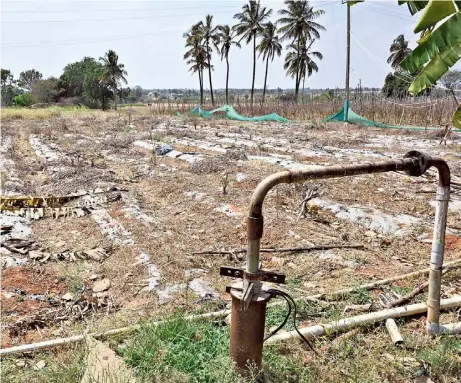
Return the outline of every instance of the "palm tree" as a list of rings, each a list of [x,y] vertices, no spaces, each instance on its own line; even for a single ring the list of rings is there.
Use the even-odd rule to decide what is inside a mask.
[[[203,74],[204,68],[208,68],[207,58],[207,54],[205,49],[203,45],[203,38],[201,26],[201,23],[197,23],[192,26],[191,30],[190,30],[182,36],[186,39],[186,48],[189,48],[184,55],[184,59],[187,60],[186,63],[191,66],[189,70],[193,73],[198,73],[199,78],[200,100],[200,104],[203,105],[203,90],[204,86],[203,81]]]
[[[387,63],[389,63],[393,69],[397,69],[402,61],[407,57],[411,50],[408,46],[408,41],[404,39],[404,35],[400,35],[395,39],[391,45],[389,50],[391,54],[387,60]]]
[[[122,83],[127,84],[126,76],[127,72],[124,68],[124,64],[118,64],[118,55],[113,50],[109,50],[104,56],[99,59],[103,65],[103,72],[100,79],[101,82],[107,84],[112,90],[114,94],[115,102],[115,110],[117,110],[117,92],[118,86]]]
[[[296,52],[300,53],[301,51],[299,46],[302,38],[307,38],[307,40],[311,40],[314,38],[319,39],[320,35],[319,31],[324,31],[325,27],[313,21],[325,13],[323,10],[314,10],[308,1],[285,0],[286,9],[281,9],[278,13],[283,16],[276,22],[281,25],[278,30],[282,35],[282,40],[290,40],[297,45]],[[294,73],[296,86],[295,89],[295,99],[298,99],[300,76],[300,72]]]
[[[214,27],[212,23],[213,19],[213,15],[207,15],[204,24],[202,21],[198,24],[199,26],[206,52],[207,60],[207,65],[209,74],[209,78],[211,97],[212,104],[214,107],[214,99],[211,74],[212,67],[211,62],[212,44],[219,52],[218,43],[219,45],[218,27]]]
[[[251,1],[242,7],[242,12],[234,14],[234,19],[238,19],[239,23],[234,26],[237,35],[242,36],[239,42],[245,39],[246,44],[249,44],[253,39],[253,73],[251,93],[251,105],[253,105],[254,86],[256,67],[256,39],[263,29],[262,23],[272,14],[272,9],[267,10],[266,7],[261,7],[259,1]]]
[[[227,25],[223,25],[218,27],[219,31],[218,33],[218,37],[220,41],[221,46],[220,50],[221,56],[221,61],[225,56],[227,66],[226,81],[226,104],[229,104],[228,95],[229,68],[229,62],[228,58],[230,49],[232,45],[234,45],[241,49],[240,43],[234,40],[235,34],[233,30]]]
[[[318,64],[312,59],[315,57],[322,61],[323,56],[320,52],[310,50],[316,39],[311,40],[308,45],[305,37],[294,43],[290,44],[287,48],[290,49],[285,58],[284,68],[292,78],[298,76],[297,81],[296,88],[299,89],[301,79],[303,79],[303,93],[304,91],[304,83],[307,73],[307,77],[311,76],[313,72],[318,72]]]
[[[264,85],[262,101],[264,104],[265,97],[267,80],[268,68],[269,60],[273,61],[276,54],[280,57],[282,51],[282,47],[279,41],[276,25],[271,22],[269,22],[264,25],[264,28],[262,34],[262,38],[260,42],[257,47],[258,51],[260,52],[258,57],[263,55],[263,60],[266,60],[266,67]]]

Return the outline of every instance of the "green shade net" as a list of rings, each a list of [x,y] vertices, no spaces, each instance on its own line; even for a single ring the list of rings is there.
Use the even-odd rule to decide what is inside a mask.
[[[329,116],[323,119],[322,122],[330,122],[337,121],[348,122],[353,124],[369,126],[373,126],[383,128],[397,129],[414,130],[439,130],[439,128],[429,127],[405,126],[397,126],[385,124],[369,120],[359,115],[349,108],[348,100],[346,100],[343,107],[335,114]]]
[[[289,122],[289,120],[280,116],[276,113],[272,113],[267,115],[252,117],[247,117],[243,116],[236,112],[232,106],[228,105],[225,105],[221,107],[210,111],[206,111],[202,109],[198,106],[190,111],[190,114],[199,116],[207,118],[211,118],[214,113],[224,112],[224,118],[240,121],[266,121],[285,122]]]

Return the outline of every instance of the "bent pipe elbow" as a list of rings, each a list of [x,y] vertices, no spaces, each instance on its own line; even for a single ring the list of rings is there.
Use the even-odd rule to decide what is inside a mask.
[[[438,157],[431,157],[429,160],[429,167],[435,167],[438,171],[438,183],[440,187],[450,187],[450,170],[448,165],[445,160],[442,159]]]
[[[263,230],[263,222],[262,211],[264,199],[271,189],[277,185],[283,183],[296,183],[316,179],[322,179],[335,178],[347,176],[395,171],[404,171],[411,176],[420,176],[425,173],[428,168],[433,166],[436,167],[439,173],[439,186],[449,186],[450,182],[450,174],[449,167],[443,159],[435,157],[431,157],[425,154],[415,151],[410,151],[405,155],[403,159],[380,162],[360,164],[356,165],[334,166],[312,170],[283,171],[272,174],[260,182],[254,191],[250,201],[249,211],[247,223],[247,229],[248,239],[261,239]]]

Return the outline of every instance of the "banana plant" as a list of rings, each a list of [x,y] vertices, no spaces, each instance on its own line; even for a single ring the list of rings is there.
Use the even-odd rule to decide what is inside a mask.
[[[440,0],[418,1],[398,0],[399,5],[407,5],[411,15],[422,12],[414,29],[414,33],[420,33],[417,47],[400,63],[401,68],[410,73],[418,73],[408,89],[411,94],[417,94],[423,90],[432,86],[461,58],[461,0]],[[452,122],[455,127],[461,128],[461,104],[453,116]],[[350,1],[348,5],[352,5],[358,1]]]

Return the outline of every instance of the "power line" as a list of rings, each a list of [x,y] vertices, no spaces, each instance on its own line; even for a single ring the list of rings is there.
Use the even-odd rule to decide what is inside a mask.
[[[381,59],[379,58],[375,55],[359,42],[355,35],[351,33],[351,35],[356,43],[368,54],[387,71],[389,70],[387,66],[386,65],[382,63]],[[416,78],[408,74],[399,72],[400,73],[394,73],[394,76],[405,82],[409,83],[409,84]]]
[[[412,18],[395,13],[390,12],[382,10],[382,9],[375,8],[369,5],[363,4],[362,7],[368,8],[374,12],[378,13],[392,17],[406,21],[415,21]]]
[[[110,41],[117,40],[115,41],[122,40],[140,38],[148,36],[167,35],[171,33],[175,33],[184,31],[185,26],[184,28],[171,30],[163,31],[133,35],[106,37],[90,39],[70,40],[54,41],[50,41],[34,42],[26,44],[2,44],[2,48],[13,48],[32,47],[36,47],[58,45],[67,45],[80,44],[100,42]]]
[[[138,8],[134,9],[82,9],[60,10],[45,10],[41,9],[33,10],[2,10],[1,13],[18,13],[22,14],[27,13],[73,13],[96,12],[105,12],[103,13],[112,12],[117,12],[156,11],[177,11],[179,8]],[[205,8],[193,7],[185,8],[187,7],[181,7],[180,10],[199,10],[203,9],[205,11],[209,10],[209,7]],[[220,8],[236,8],[236,5],[222,5],[218,6],[213,6],[213,9]]]
[[[192,14],[176,14],[166,15],[144,16],[135,17],[113,18],[86,19],[64,20],[32,20],[22,21],[2,21],[2,24],[30,24],[32,23],[36,24],[45,23],[65,23],[88,22],[93,22],[116,21],[136,20],[147,19],[153,19],[166,17],[167,18],[173,17],[176,18],[191,16],[203,16],[203,13],[197,14],[196,12]],[[228,11],[221,11],[219,12],[213,12],[216,14],[228,13]]]

